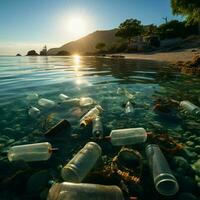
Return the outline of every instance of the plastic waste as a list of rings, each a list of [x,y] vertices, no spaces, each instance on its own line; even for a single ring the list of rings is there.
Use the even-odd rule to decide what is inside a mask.
[[[93,125],[92,129],[92,133],[95,138],[98,137],[99,138],[103,138],[103,127],[102,123],[101,118],[102,117],[98,116],[96,118],[92,120],[92,125]]]
[[[92,98],[88,97],[82,97],[84,98],[80,98],[79,104],[81,105],[79,106],[88,106],[93,104],[94,102],[94,100]]]
[[[64,182],[62,183],[57,183],[55,184],[50,188],[47,200],[124,200],[123,194],[121,190],[118,186],[112,185],[107,186],[107,185],[92,184],[84,183],[76,183]]]
[[[157,191],[161,194],[166,196],[170,196],[175,194],[178,192],[179,188],[178,184],[176,179],[172,173],[166,160],[163,154],[158,145],[151,144],[146,147],[146,155],[148,159],[149,165],[153,175],[154,184]]]
[[[67,95],[61,93],[60,95],[59,93],[59,97],[61,101],[65,101],[70,99],[69,98]]]
[[[25,98],[30,101],[35,100],[37,100],[39,97],[40,96],[36,93],[30,93],[32,94],[27,94],[29,95]]]
[[[81,126],[85,126],[89,124],[90,122],[98,116],[100,115],[100,114],[103,110],[101,106],[99,105],[96,106],[89,111],[81,118],[80,123]]]
[[[31,106],[28,111],[29,116],[33,117],[34,118],[40,115],[40,110],[38,108]]]
[[[80,99],[76,98],[71,98],[73,99],[67,99],[64,101],[63,102],[64,104],[68,104],[71,105],[69,104],[75,105],[79,105]]]
[[[112,145],[116,146],[129,145],[142,143],[146,142],[147,138],[147,133],[145,129],[143,128],[130,128],[126,129],[122,129],[112,130],[110,136],[108,137],[110,140],[112,144]]]
[[[56,104],[54,101],[48,99],[42,98],[40,100],[39,98],[38,104],[43,107],[47,108],[51,108],[57,105]]]
[[[197,106],[193,104],[189,101],[182,101],[181,100],[180,105],[181,108],[189,113],[197,115],[200,115],[200,107]]]
[[[55,136],[53,137],[57,136],[61,136],[63,133],[66,138],[66,135],[70,136],[71,134],[71,126],[69,122],[67,120],[63,119],[54,126],[44,133],[45,136],[48,137]]]
[[[8,157],[9,161],[23,160],[28,162],[37,161],[42,161],[47,160],[50,158],[52,153],[55,149],[53,149],[50,143],[46,142],[42,143],[39,143],[23,145],[15,146],[11,147],[8,152]]]
[[[61,175],[63,179],[64,180],[70,182],[81,182],[86,176],[94,166],[96,162],[99,158],[101,155],[101,151],[102,153],[101,147],[97,144],[93,142],[89,142],[69,161],[69,163],[64,166],[61,171]]]
[[[133,106],[131,102],[129,101],[128,101],[125,106],[125,113],[129,113],[133,112]]]

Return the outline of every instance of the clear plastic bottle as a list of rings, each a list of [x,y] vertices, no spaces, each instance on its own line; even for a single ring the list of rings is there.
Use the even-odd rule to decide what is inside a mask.
[[[47,142],[43,142],[45,143],[39,143],[23,145],[15,146],[11,147],[8,152],[8,157],[9,161],[23,160],[29,162],[35,161],[39,161],[48,160],[51,156],[53,150],[51,144]]]
[[[131,102],[129,101],[128,101],[125,106],[125,113],[129,113],[133,112],[133,106]]]
[[[71,99],[67,99],[64,101],[62,102],[65,104],[72,105],[70,104],[75,105],[79,105],[80,99],[78,98],[73,98]]]
[[[166,160],[163,154],[158,145],[151,144],[146,147],[146,154],[149,164],[151,170],[153,175],[154,183],[156,188],[159,193],[166,196],[170,196],[176,194],[178,191],[179,187],[176,179],[172,173]]]
[[[69,100],[69,97],[66,95],[61,93],[60,95],[59,93],[59,98],[62,102],[63,101]]]
[[[62,183],[57,183],[55,184],[50,188],[47,200],[124,200],[123,194],[121,190],[118,186],[112,185],[107,186],[107,185],[92,184],[84,183],[76,183],[64,182]]]
[[[112,130],[110,135],[109,137],[111,141],[112,145],[117,146],[130,145],[134,144],[143,143],[147,140],[147,133],[144,128],[130,128],[126,129],[122,129]]]
[[[93,104],[94,102],[94,100],[92,98],[88,97],[82,97],[84,98],[80,98],[79,104],[81,105],[79,106],[88,106]]]
[[[103,138],[103,127],[102,123],[101,118],[102,117],[98,116],[94,119],[93,119],[92,123],[93,127],[92,129],[92,133],[95,138],[98,137],[99,138]]]
[[[39,98],[38,104],[43,107],[47,108],[51,108],[57,105],[56,104],[54,101],[48,99],[42,98],[40,100]]]
[[[70,182],[81,182],[86,176],[94,166],[96,162],[99,158],[101,155],[101,151],[102,153],[101,147],[97,144],[93,142],[89,142],[72,158],[69,162],[69,163],[64,166],[61,171],[61,175],[63,179],[64,180]]]
[[[40,110],[38,108],[31,106],[28,111],[29,117],[30,115],[33,119],[34,118],[40,115]]]
[[[197,115],[200,115],[200,108],[197,106],[193,104],[189,101],[182,101],[181,100],[180,105],[181,108],[189,113]]]
[[[82,117],[80,121],[80,125],[84,127],[85,126],[87,125],[94,119],[99,115],[100,115],[100,114],[103,110],[101,106],[99,105],[96,106],[89,111]]]

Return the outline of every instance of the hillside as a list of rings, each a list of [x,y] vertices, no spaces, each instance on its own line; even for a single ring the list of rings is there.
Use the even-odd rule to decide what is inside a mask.
[[[86,36],[75,41],[70,42],[58,48],[53,48],[48,50],[47,54],[50,55],[56,55],[58,52],[63,51],[67,51],[73,54],[74,53],[79,53],[81,54],[94,52],[96,51],[95,47],[97,43],[102,42],[106,44],[108,46],[110,46],[119,40],[115,35],[116,29],[111,30],[97,31]]]

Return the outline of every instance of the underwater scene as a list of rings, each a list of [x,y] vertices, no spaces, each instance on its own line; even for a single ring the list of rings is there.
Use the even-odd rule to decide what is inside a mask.
[[[37,199],[62,200],[74,199],[121,200],[132,199],[151,200],[170,199],[187,200],[200,198],[200,76],[190,76],[182,74],[166,63],[146,60],[134,60],[98,57],[82,57],[77,55],[66,57],[59,56],[29,57],[0,57],[0,187],[0,200],[33,200]],[[65,186],[72,192],[65,194]]]

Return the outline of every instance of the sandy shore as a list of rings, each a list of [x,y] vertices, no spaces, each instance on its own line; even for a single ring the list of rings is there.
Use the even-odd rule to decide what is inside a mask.
[[[114,54],[117,55],[121,55],[126,57],[124,58],[131,59],[140,59],[151,60],[162,61],[166,62],[175,63],[179,61],[188,61],[192,60],[192,57],[197,54],[200,53],[200,48],[192,48],[190,49],[182,50],[178,51],[168,52],[162,52],[144,53],[130,53]]]

